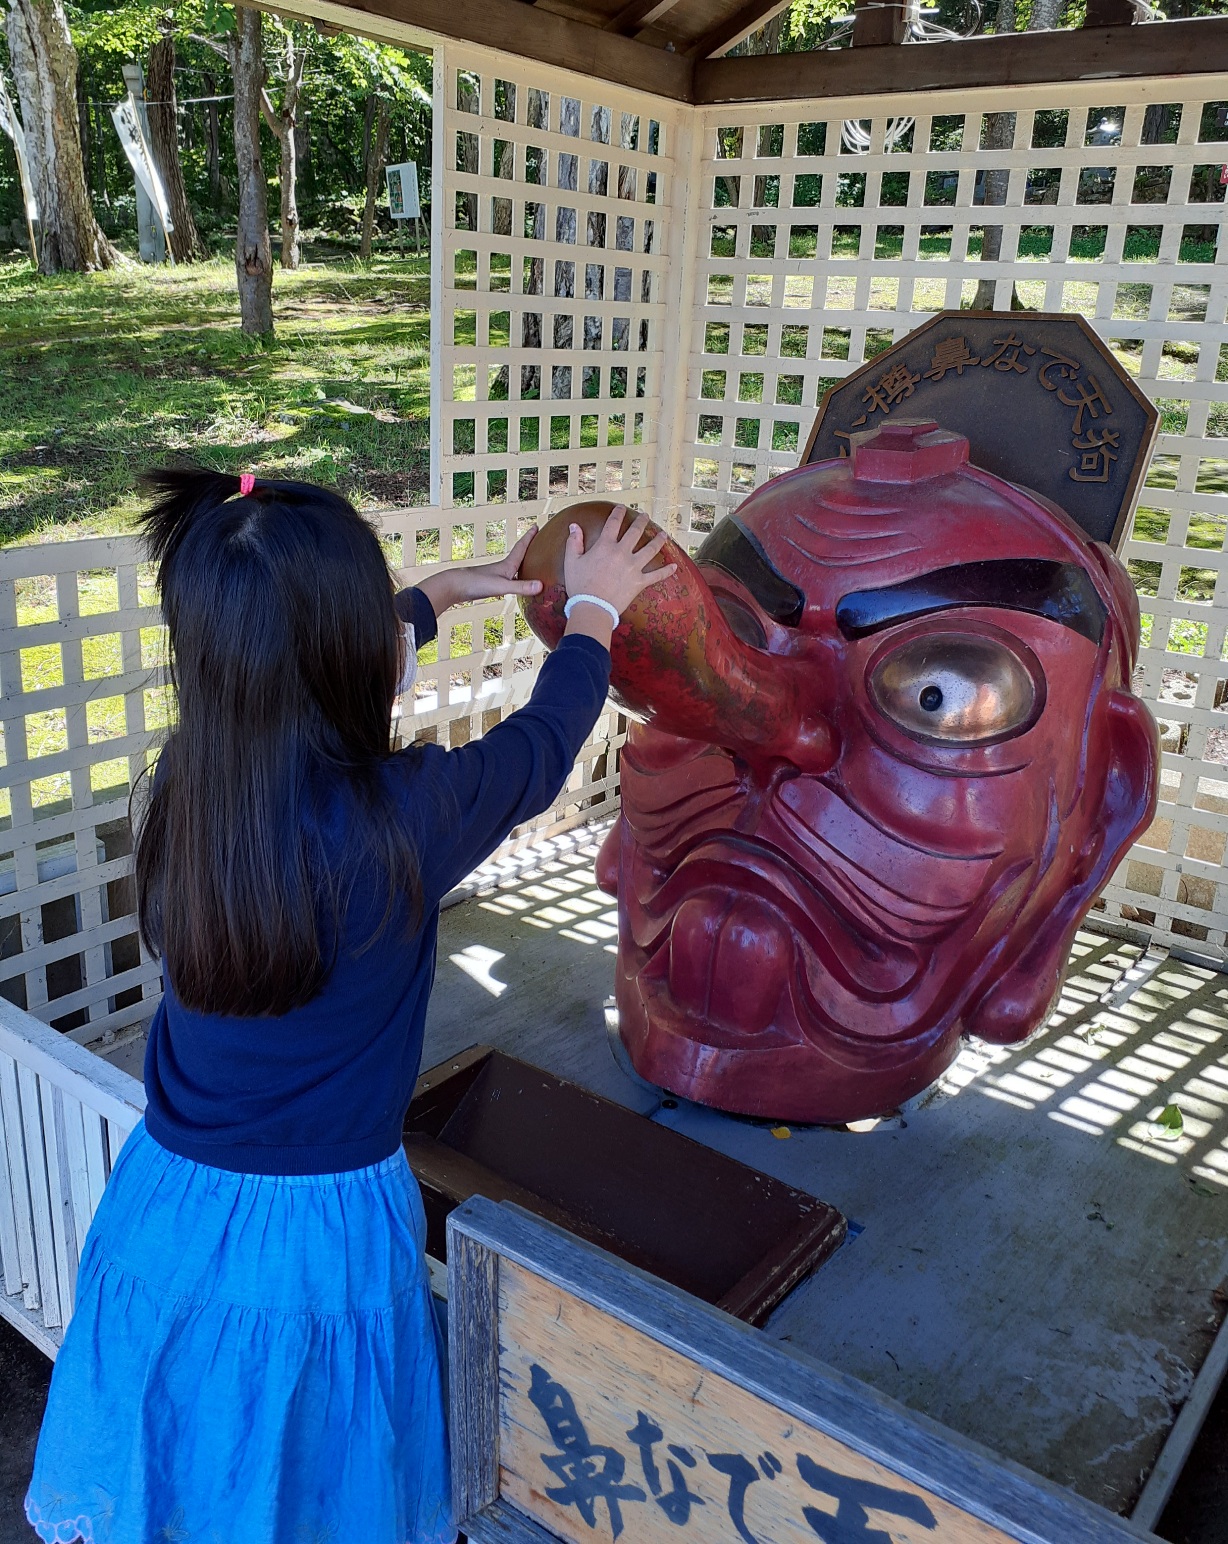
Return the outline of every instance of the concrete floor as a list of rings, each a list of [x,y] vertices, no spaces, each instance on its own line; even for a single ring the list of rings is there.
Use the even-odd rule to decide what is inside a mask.
[[[1228,979],[1205,968],[1141,958],[1137,946],[1081,934],[1059,1009],[1045,1031],[1025,1048],[967,1052],[931,1101],[866,1133],[800,1128],[781,1141],[767,1127],[661,1098],[624,1078],[607,1051],[601,1005],[611,989],[615,923],[612,905],[592,884],[591,850],[565,857],[540,874],[450,912],[445,919],[424,1066],[483,1040],[638,1109],[652,1118],[832,1202],[862,1231],[780,1307],[766,1330],[1119,1513],[1130,1511],[1224,1313],[1220,1288],[1228,1273]],[[1174,1100],[1185,1113],[1185,1132],[1172,1141],[1150,1119]]]
[[[610,989],[615,929],[611,903],[592,886],[592,848],[581,845],[536,874],[445,912],[424,1066],[480,1041],[495,1044],[833,1202],[862,1228],[857,1237],[778,1309],[767,1331],[1115,1510],[1129,1510],[1224,1312],[1217,1290],[1228,1272],[1228,977],[1170,961],[1153,970],[1134,947],[1083,934],[1055,1021],[1025,1049],[965,1056],[932,1101],[866,1133],[797,1129],[783,1141],[761,1126],[663,1099],[622,1076],[606,1045],[602,1004]],[[47,1364],[0,1324],[0,1544],[27,1543],[19,1506],[45,1388]],[[1176,1544],[1228,1544],[1228,1389],[1219,1399],[1159,1531]],[[1148,1118],[1174,1099],[1185,1113],[1185,1132],[1165,1141]],[[116,1057],[138,1072],[140,1047],[134,1044]]]

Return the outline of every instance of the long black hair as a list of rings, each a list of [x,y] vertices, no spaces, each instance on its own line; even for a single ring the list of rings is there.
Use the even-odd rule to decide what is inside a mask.
[[[261,481],[244,497],[237,477],[194,468],[172,468],[151,472],[143,480],[154,499],[142,522],[147,551],[155,562],[170,642],[170,675],[177,697],[175,722],[136,824],[136,880],[142,933],[150,950],[162,955],[177,998],[194,1011],[238,1015],[280,1015],[315,996],[331,966],[351,885],[362,870],[385,892],[384,928],[404,895],[413,922],[421,905],[416,852],[406,818],[390,795],[380,769],[390,754],[391,710],[402,664],[402,632],[394,610],[392,579],[378,539],[370,525],[339,495],[305,483]],[[340,779],[349,787],[354,839],[330,860],[318,823],[321,801]]]

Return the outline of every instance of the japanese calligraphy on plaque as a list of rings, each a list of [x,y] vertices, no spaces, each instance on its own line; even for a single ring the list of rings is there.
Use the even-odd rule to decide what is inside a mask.
[[[1066,510],[1091,537],[1118,547],[1134,505],[1158,424],[1158,412],[1102,340],[1080,316],[1029,313],[944,312],[874,358],[825,394],[803,461],[809,463],[847,455],[855,435],[871,432],[891,416],[928,418],[968,438],[973,462],[995,475],[1038,492]]]
[[[1000,1460],[849,1378],[845,1378],[529,1214],[475,1197],[451,1215],[448,1226],[453,1475],[459,1525],[473,1544],[616,1544],[936,1544],[1138,1544],[1151,1538],[1102,1509]]]
[[[553,1532],[570,1540],[692,1541],[764,1544],[824,1540],[829,1544],[911,1544],[940,1537],[940,1522],[949,1530],[960,1514],[946,1503],[755,1400],[714,1375],[703,1376],[690,1362],[658,1351],[641,1361],[595,1310],[565,1298],[527,1273],[511,1269],[507,1283],[505,1331],[512,1330],[502,1366],[508,1405],[503,1456],[506,1496],[527,1506],[543,1503]],[[593,1387],[594,1350],[612,1375],[608,1387]],[[991,1527],[976,1536],[1005,1542],[1005,1536]]]

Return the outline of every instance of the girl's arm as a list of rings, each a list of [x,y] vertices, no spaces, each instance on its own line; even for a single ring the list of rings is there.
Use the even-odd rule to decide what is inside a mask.
[[[607,699],[612,620],[602,606],[577,604],[561,645],[544,663],[529,703],[475,742],[448,752],[429,745],[416,749],[413,797],[425,825],[420,846],[423,885],[429,902],[438,899],[488,857],[515,826],[547,809],[559,794]],[[619,506],[588,553],[579,527],[572,527],[565,563],[565,580],[570,593],[599,596],[621,613],[645,587],[674,573],[673,564],[646,574],[665,542],[663,535],[635,552],[648,522],[641,516],[620,539],[619,530],[626,511]]]
[[[464,568],[444,569],[430,575],[415,587],[418,593],[425,596],[436,619],[454,605],[505,595],[530,596],[540,592],[542,582],[522,580],[517,577],[524,556],[537,531],[535,524],[525,534],[507,556],[495,562]],[[405,616],[400,597],[413,592],[402,590],[398,596],[398,611],[403,620],[414,621],[418,645],[430,640],[419,634],[416,618]]]
[[[542,582],[518,578],[522,561],[539,528],[534,523],[519,540],[510,554],[494,563],[443,570],[429,576],[418,585],[399,590],[395,604],[402,621],[413,624],[418,648],[437,636],[437,620],[450,606],[505,595],[530,596],[541,592]],[[620,565],[618,550],[629,539],[632,544],[625,555],[628,560],[647,525],[647,517],[641,515],[623,538],[619,534],[626,506],[616,505],[591,552],[586,553],[580,527],[572,525],[565,557],[565,580],[569,594],[594,593],[616,605],[621,612],[644,586],[672,575],[674,565],[654,573],[651,579],[643,582],[643,567],[660,552],[666,537],[659,536],[638,556],[638,566]],[[580,604],[568,622],[564,635],[588,636],[608,648],[614,624],[604,608]]]

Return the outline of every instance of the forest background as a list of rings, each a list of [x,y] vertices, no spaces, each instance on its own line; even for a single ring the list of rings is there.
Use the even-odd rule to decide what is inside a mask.
[[[388,162],[416,162],[425,214],[430,215],[431,63],[429,56],[207,0],[168,5],[147,0],[0,0],[0,72],[44,167],[34,175],[45,208],[38,267],[33,265],[14,146],[0,134],[0,543],[126,529],[136,509],[135,471],[165,456],[187,454],[221,467],[306,477],[338,487],[364,506],[425,502],[429,459],[429,271],[388,215],[383,169]],[[175,215],[175,265],[138,265],[133,175],[112,124],[111,109],[125,98],[124,65],[144,68],[153,146]],[[941,0],[926,16],[961,33],[1078,26],[1086,0]],[[733,52],[794,51],[847,41],[848,0],[797,0]],[[39,103],[31,100],[32,50],[53,78],[60,112],[42,110],[57,129],[38,134]],[[1226,0],[1165,0],[1170,17],[1222,13]]]

